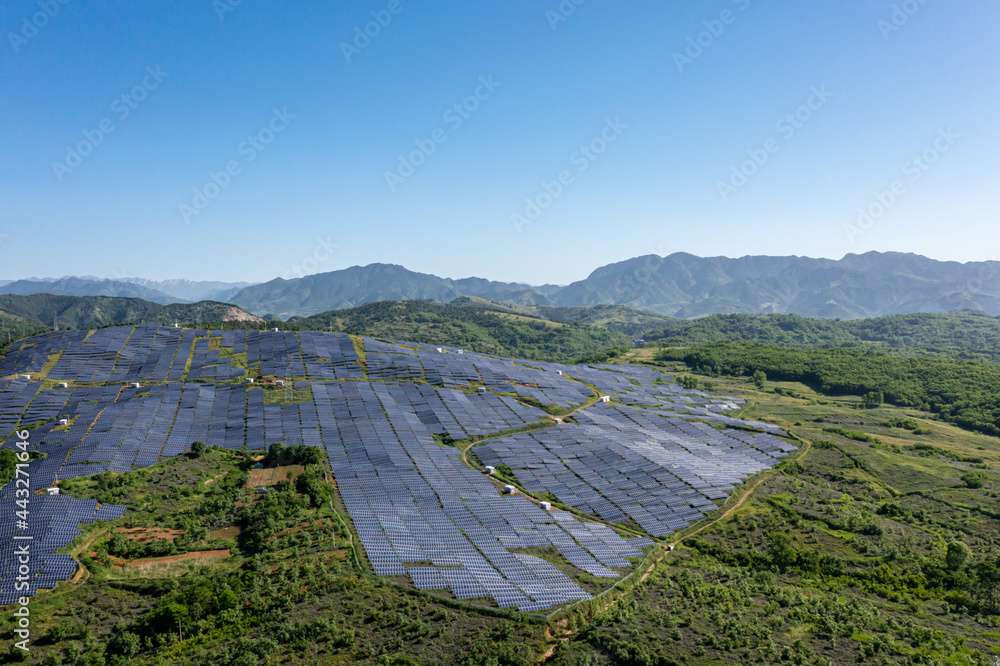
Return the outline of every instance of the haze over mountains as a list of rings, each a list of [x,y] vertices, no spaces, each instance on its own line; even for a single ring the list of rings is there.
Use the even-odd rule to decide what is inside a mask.
[[[113,279],[105,279],[92,276],[66,276],[59,278],[32,278],[17,280],[0,280],[0,294],[30,295],[44,293],[69,296],[101,296],[131,298],[139,298],[164,305],[181,302],[195,302],[204,300],[225,301],[252,283],[244,282],[196,281],[181,279],[158,281],[135,277],[124,277]]]
[[[975,309],[1000,316],[1000,262],[942,262],[914,254],[874,252],[860,255],[850,254],[839,260],[798,257],[747,256],[739,258],[714,257],[704,258],[681,252],[664,257],[649,255],[603,266],[584,279],[565,286],[498,282],[475,277],[455,280],[412,271],[397,265],[373,264],[286,280],[280,278],[260,284],[168,280],[71,278],[52,280],[20,280],[0,285],[0,294],[52,293],[70,295],[128,296],[165,304],[183,301],[210,300],[229,302],[257,315],[273,313],[285,318],[351,308],[373,302],[424,299],[447,301],[466,296],[525,305],[562,306],[625,305],[677,318],[694,318],[713,314],[746,313],[785,313],[820,318],[855,318],[919,312],[949,312],[964,309]]]

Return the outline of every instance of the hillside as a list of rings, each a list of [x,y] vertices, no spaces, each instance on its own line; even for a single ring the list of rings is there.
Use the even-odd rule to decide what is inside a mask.
[[[412,300],[407,301],[371,303],[354,309],[326,312],[306,318],[292,319],[289,323],[297,327],[348,332],[392,339],[401,339],[460,347],[483,353],[516,356],[529,359],[562,361],[633,343],[629,336],[594,325],[573,322],[563,323],[516,312],[517,308],[463,301],[452,304]]]
[[[142,299],[98,296],[61,296],[43,293],[28,296],[12,295],[0,295],[0,321],[7,320],[35,330],[51,328],[55,322],[61,328],[95,328],[133,322],[160,323],[170,325],[176,323],[191,324],[203,321],[235,321],[259,319],[229,304],[206,301],[191,304],[177,303],[165,306]]]
[[[704,374],[717,375],[752,376],[759,372],[772,379],[803,383],[827,394],[874,396],[874,404],[888,403],[934,413],[944,420],[962,427],[1000,438],[1000,367],[994,364],[939,358],[896,357],[878,352],[812,348],[790,349],[753,343],[721,342],[688,348],[666,349],[657,356],[658,361],[680,360]]]
[[[566,307],[539,305],[521,305],[472,297],[461,297],[450,302],[452,306],[465,305],[506,311],[517,314],[556,322],[585,324],[602,328],[629,336],[640,336],[651,330],[671,324],[674,320],[665,316],[620,305],[600,305],[588,307]]]
[[[964,311],[942,314],[909,314],[854,320],[809,319],[794,315],[715,315],[694,320],[663,319],[665,326],[646,331],[645,340],[662,346],[709,343],[726,341],[751,342],[787,347],[858,348],[877,348],[890,353],[933,355],[962,359],[1000,362],[1000,318],[973,311]]]
[[[497,282],[476,278],[453,280],[410,271],[400,266],[384,264],[373,264],[368,266],[352,268],[287,280],[280,278],[258,285],[248,287],[231,296],[231,301],[249,311],[259,314],[274,312],[283,317],[311,315],[326,311],[347,309],[373,302],[424,299],[449,301],[460,296],[472,296],[513,302],[548,303],[548,299],[534,291],[527,285]]]

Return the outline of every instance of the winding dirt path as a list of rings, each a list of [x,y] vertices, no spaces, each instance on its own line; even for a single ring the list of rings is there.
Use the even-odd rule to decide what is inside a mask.
[[[760,473],[752,485],[744,487],[738,499],[733,505],[711,518],[704,521],[673,541],[659,544],[656,548],[660,550],[656,558],[649,561],[647,570],[643,572],[639,578],[640,583],[646,581],[652,573],[668,553],[667,547],[675,547],[681,544],[684,540],[692,537],[728,518],[746,502],[762,484],[769,480],[778,472],[777,468],[773,468]],[[807,455],[811,448],[811,442],[788,431],[790,435],[802,445],[794,460],[800,460]],[[631,591],[627,591],[603,605],[599,612],[604,612],[626,597]],[[539,662],[545,662],[554,654],[557,644],[552,644],[539,658]],[[568,640],[575,632],[565,628],[558,637],[559,642]],[[545,629],[545,637],[548,639],[557,638],[551,633],[551,625]],[[555,622],[556,626],[566,627],[566,617]]]

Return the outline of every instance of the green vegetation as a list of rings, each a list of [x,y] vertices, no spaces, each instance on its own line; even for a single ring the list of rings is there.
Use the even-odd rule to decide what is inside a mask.
[[[752,378],[755,385],[759,389],[763,389],[765,386],[767,381],[767,377],[766,373],[760,370],[756,370],[753,374]]]
[[[677,320],[645,310],[640,310],[621,305],[599,305],[584,307],[566,307],[535,305],[524,305],[472,297],[460,297],[449,302],[450,306],[475,306],[506,311],[535,318],[564,323],[577,323],[600,327],[629,336],[640,336],[651,330]]]
[[[874,347],[895,354],[950,357],[958,359],[1000,362],[1000,318],[973,311],[962,311],[948,314],[908,314],[844,321],[837,319],[814,319],[791,315],[714,315],[689,321],[676,319],[667,319],[663,327],[645,332],[645,340],[662,346],[691,345],[728,341],[757,343],[785,347],[805,347],[865,349]]]
[[[24,295],[0,295],[0,321],[3,327],[2,343],[6,342],[7,332],[11,332],[13,336],[35,334],[50,330],[56,320],[60,329],[88,329],[132,323],[189,324],[238,318],[257,319],[235,306],[210,300],[192,304],[178,303],[165,306],[138,298],[99,296],[61,296],[49,294]]]
[[[272,444],[262,462],[263,466],[267,468],[290,465],[318,465],[326,462],[323,449],[302,444],[287,446],[280,441]]]
[[[601,352],[614,347],[631,346],[631,337],[602,328],[575,322],[560,323],[536,317],[513,313],[505,309],[492,309],[477,305],[452,305],[428,301],[375,302],[351,310],[331,311],[305,318],[296,318],[289,321],[303,328],[341,331],[384,338],[456,346],[479,352],[534,360],[561,361]]]
[[[995,388],[1000,385],[1000,367],[994,364],[938,358],[898,357],[876,352],[818,349],[789,349],[753,343],[716,343],[692,348],[664,350],[657,358],[661,361],[681,361],[705,374],[747,376],[759,371],[776,380],[802,382],[824,393],[839,395],[881,394],[884,401],[898,406],[913,407],[938,414],[942,420],[973,430],[1000,437],[1000,395]],[[865,403],[866,408],[876,406],[873,399]]]
[[[17,459],[14,449],[8,448],[0,449],[0,486],[6,485],[13,477],[16,469]]]
[[[722,391],[751,399],[746,418],[770,420],[807,438],[800,451],[765,479],[735,514],[688,538],[628,594],[612,605],[594,603],[570,611],[556,629],[551,663],[561,666],[584,664],[975,664],[990,666],[1000,650],[1000,514],[994,509],[1000,474],[982,469],[983,488],[968,488],[961,479],[978,453],[992,469],[1000,458],[997,439],[929,422],[925,415],[884,407],[874,413],[855,409],[856,397],[822,399],[803,388],[804,399],[789,400],[775,394],[751,391],[752,381],[723,379]],[[897,418],[927,431],[934,447],[954,455],[926,457],[912,428],[902,430],[886,425]],[[897,451],[876,444],[896,445]]]
[[[117,522],[90,526],[74,547],[86,572],[82,580],[39,595],[32,602],[33,650],[23,662],[42,664],[237,664],[241,665],[334,663],[479,665],[489,663],[523,666],[534,663],[541,626],[534,620],[487,609],[482,612],[371,576],[355,564],[350,526],[330,507],[331,485],[313,469],[260,495],[245,485],[253,460],[241,453],[208,448],[199,458],[179,456],[142,471],[104,475],[64,482],[66,491],[137,507]],[[5,640],[14,635],[7,615],[0,631]]]

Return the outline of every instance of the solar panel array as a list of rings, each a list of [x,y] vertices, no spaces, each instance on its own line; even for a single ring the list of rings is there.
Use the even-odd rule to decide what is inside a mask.
[[[96,500],[83,500],[64,495],[54,496],[39,495],[31,497],[29,518],[26,529],[20,529],[10,520],[0,521],[0,581],[0,605],[15,604],[19,597],[33,595],[40,589],[54,588],[58,581],[69,579],[74,573],[78,565],[69,555],[54,552],[70,542],[80,534],[79,525],[92,523],[96,520],[116,520],[124,513],[125,507],[98,505]],[[19,580],[21,564],[17,550],[25,545],[29,546],[31,572]],[[0,504],[3,510],[13,515],[14,503],[5,499]],[[14,585],[18,581],[27,583],[27,590],[17,590]]]
[[[187,451],[194,440],[231,449],[261,450],[276,441],[324,448],[341,496],[376,574],[409,576],[420,589],[447,590],[460,599],[487,598],[502,606],[535,611],[590,596],[565,572],[580,570],[610,581],[620,577],[653,541],[647,538],[624,538],[610,527],[561,511],[545,511],[522,494],[502,495],[492,480],[465,464],[458,448],[438,445],[434,434],[458,439],[503,433],[541,420],[546,414],[511,397],[533,398],[543,405],[580,406],[595,397],[584,381],[616,400],[575,412],[576,423],[484,440],[472,450],[484,464],[507,465],[527,491],[553,493],[559,501],[610,522],[632,521],[654,537],[669,534],[712,512],[738,481],[773,464],[793,449],[773,426],[758,424],[760,432],[715,428],[710,425],[747,424],[726,414],[741,407],[741,401],[682,389],[669,377],[645,367],[564,365],[510,360],[447,347],[363,338],[364,364],[350,336],[316,331],[286,332],[184,330],[147,325],[49,334],[16,343],[0,365],[0,446],[12,446],[16,427],[32,424],[31,448],[46,455],[29,465],[34,488],[108,470],[128,471]],[[32,592],[72,575],[76,564],[53,552],[74,539],[79,523],[120,517],[124,507],[98,506],[91,500],[33,495],[29,535],[33,536]],[[0,567],[7,573],[14,542],[10,521],[0,521]],[[289,394],[242,382],[249,369],[256,376],[284,377]],[[49,379],[71,382],[68,389],[13,377],[23,372],[39,373],[50,363]],[[565,570],[542,558],[518,550],[554,547],[564,560]],[[13,485],[0,489],[0,511],[13,516]],[[6,574],[1,594],[11,594]]]
[[[668,418],[649,411],[606,405],[596,405],[577,414],[578,425],[553,428],[494,439],[474,450],[481,461],[488,465],[507,465],[527,491],[553,494],[562,502],[615,523],[632,520],[653,536],[667,536],[717,510],[713,500],[726,498],[736,484],[754,473],[773,466],[794,447],[767,433],[746,436],[736,431],[721,431],[703,423],[693,423],[678,417]]]

